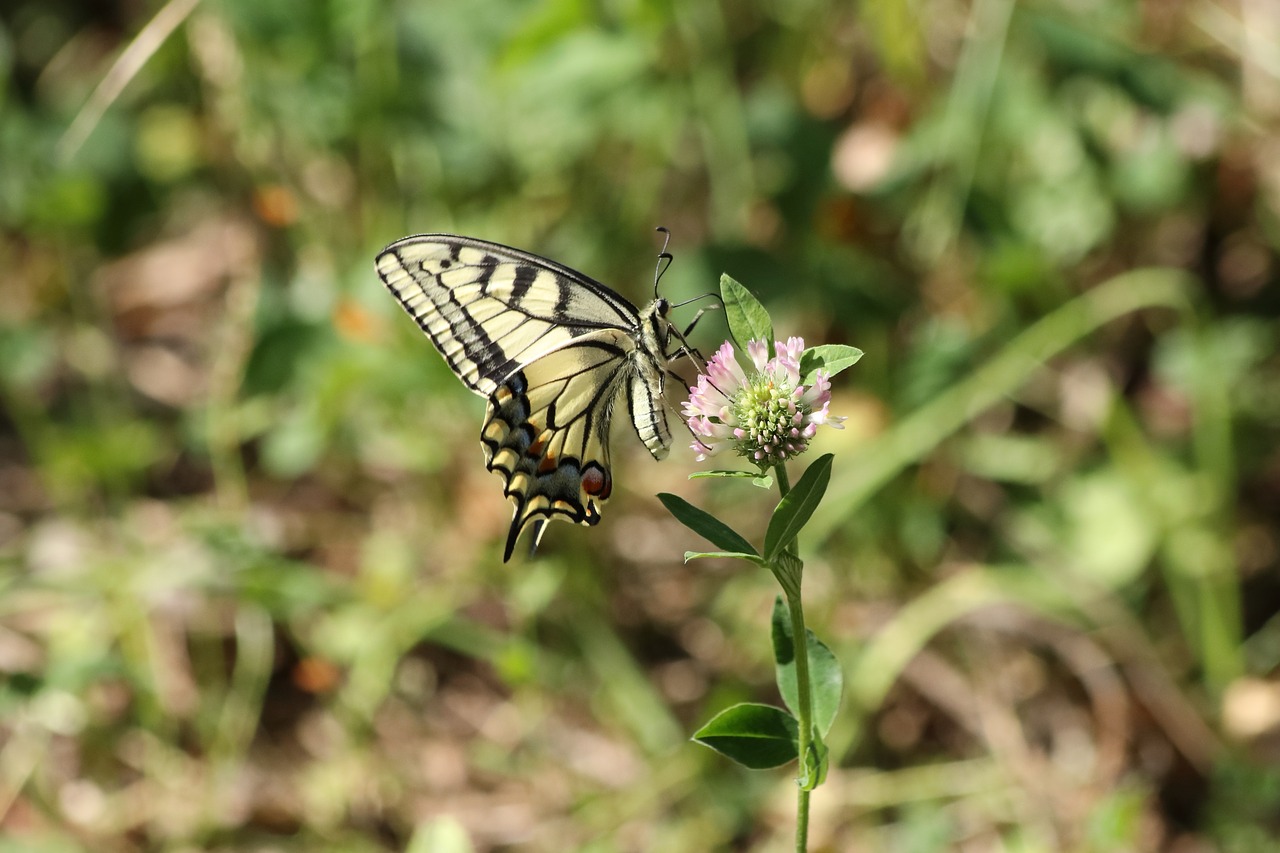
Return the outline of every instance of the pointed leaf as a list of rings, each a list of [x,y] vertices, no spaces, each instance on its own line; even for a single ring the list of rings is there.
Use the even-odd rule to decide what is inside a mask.
[[[689,475],[688,479],[715,478],[740,479],[751,479],[753,484],[761,488],[768,489],[772,487],[773,481],[772,476],[762,474],[757,471],[723,470],[713,470],[709,471],[697,472]]]
[[[721,275],[720,288],[730,332],[740,351],[745,352],[749,340],[761,340],[767,342],[770,352],[773,347],[773,330],[771,320],[762,304],[741,284],[726,274]]]
[[[813,723],[816,735],[828,733],[838,712],[843,690],[843,674],[839,662],[832,651],[810,631],[806,629],[812,699]],[[779,595],[775,600],[771,623],[777,682],[782,696],[788,708],[796,713],[799,705],[792,623],[787,605]]]
[[[750,703],[740,703],[722,711],[693,734],[692,739],[721,753],[738,763],[751,769],[767,769],[785,764],[798,757],[798,726],[794,717],[785,710],[769,705]]]
[[[658,498],[676,519],[723,550],[758,557],[757,552],[744,538],[731,528],[707,512],[690,504],[678,496],[667,493],[659,493]]]
[[[802,377],[802,384],[812,385],[818,369],[824,370],[830,378],[857,362],[864,353],[858,348],[842,345],[819,345],[805,350],[801,355],[799,371]]]
[[[765,560],[773,561],[779,552],[791,543],[817,508],[829,482],[833,455],[825,454],[810,465],[797,483],[779,503],[770,521],[765,538]]]
[[[734,558],[747,560],[761,566],[765,565],[763,559],[754,553],[749,553],[726,551],[702,552],[686,551],[684,555],[684,562],[689,562],[690,560],[706,558]]]

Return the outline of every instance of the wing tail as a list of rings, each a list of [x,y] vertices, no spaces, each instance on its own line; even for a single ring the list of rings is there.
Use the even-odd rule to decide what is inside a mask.
[[[521,533],[523,532],[525,524],[531,523],[527,520],[523,524],[520,520],[520,511],[518,506],[508,534],[504,553],[503,562],[509,562]],[[532,540],[529,550],[529,556],[534,556],[547,526],[547,519],[537,518],[532,521]]]

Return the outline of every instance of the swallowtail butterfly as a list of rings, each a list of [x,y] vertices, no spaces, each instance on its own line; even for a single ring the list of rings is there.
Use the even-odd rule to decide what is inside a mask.
[[[672,440],[663,399],[670,362],[689,352],[682,333],[669,322],[670,303],[659,297],[640,310],[608,287],[568,267],[527,252],[474,238],[445,234],[426,234],[403,238],[387,246],[377,257],[376,267],[384,283],[425,332],[463,384],[489,401],[481,433],[487,468],[503,477],[504,493],[515,505],[503,559],[508,561],[523,530],[532,524],[535,550],[549,520],[561,519],[594,526],[613,489],[608,438],[615,408],[624,399],[632,429],[656,459],[665,458]]]

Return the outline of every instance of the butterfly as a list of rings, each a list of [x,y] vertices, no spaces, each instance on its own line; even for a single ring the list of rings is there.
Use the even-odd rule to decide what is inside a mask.
[[[382,281],[428,336],[461,382],[488,401],[481,437],[487,468],[503,477],[504,495],[515,504],[503,559],[508,562],[524,529],[531,526],[535,552],[548,521],[559,519],[595,526],[613,489],[609,439],[615,409],[624,398],[634,432],[656,460],[666,457],[672,438],[666,415],[664,395],[672,361],[697,353],[684,342],[698,318],[682,332],[668,320],[672,305],[656,295],[642,310],[605,285],[557,262],[514,248],[474,238],[447,234],[422,234],[394,241],[377,256],[376,267]]]

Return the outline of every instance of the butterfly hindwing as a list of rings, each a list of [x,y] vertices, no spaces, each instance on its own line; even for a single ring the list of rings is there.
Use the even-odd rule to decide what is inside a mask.
[[[488,468],[504,476],[504,492],[515,504],[505,555],[508,560],[521,531],[531,524],[535,526],[535,545],[545,522],[556,518],[588,525],[598,524],[604,502],[610,497],[612,486],[609,438],[613,409],[622,385],[631,381],[631,361],[624,353],[635,348],[630,338],[619,330],[603,330],[576,344],[551,353],[517,372],[490,397],[482,438]]]
[[[508,560],[522,531],[532,525],[535,549],[547,522],[555,518],[594,526],[613,487],[608,445],[613,411],[624,392],[635,433],[657,459],[663,458],[671,442],[662,395],[667,357],[666,303],[657,300],[641,312],[606,286],[557,263],[508,247],[460,236],[435,234],[405,238],[390,245],[376,259],[380,276],[467,386],[489,400],[481,437],[488,469],[500,474],[514,511],[504,556]]]

